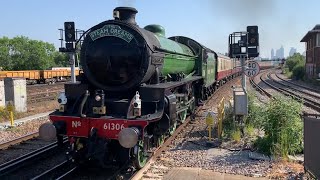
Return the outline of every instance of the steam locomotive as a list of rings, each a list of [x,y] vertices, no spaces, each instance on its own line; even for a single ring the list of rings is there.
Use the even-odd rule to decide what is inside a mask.
[[[137,9],[129,7],[118,7],[113,10],[114,19],[102,22],[90,28],[83,41],[80,52],[80,60],[83,72],[78,83],[65,83],[65,92],[60,94],[58,100],[61,106],[56,111],[50,114],[50,123],[43,124],[39,130],[40,136],[47,139],[57,138],[59,143],[63,142],[63,137],[67,135],[70,146],[68,154],[77,162],[97,161],[104,167],[119,165],[129,162],[139,169],[143,167],[147,160],[150,150],[161,145],[166,137],[172,135],[178,125],[184,123],[188,115],[194,118],[195,108],[203,102],[221,85],[240,74],[239,63],[204,46],[189,37],[177,36],[166,38],[165,29],[159,25],[149,25],[140,29],[135,20]]]

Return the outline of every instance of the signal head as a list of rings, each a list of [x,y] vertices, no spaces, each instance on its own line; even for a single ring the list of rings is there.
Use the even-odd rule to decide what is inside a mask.
[[[250,34],[258,34],[258,26],[247,26],[247,32]]]
[[[248,38],[248,46],[259,46],[259,39],[258,26],[247,26]]]
[[[74,42],[75,40],[75,23],[73,22],[66,22],[64,23],[65,33],[65,41],[68,42]]]

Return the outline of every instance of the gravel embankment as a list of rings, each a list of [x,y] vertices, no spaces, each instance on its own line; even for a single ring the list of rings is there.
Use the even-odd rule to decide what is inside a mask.
[[[30,121],[29,121],[18,126],[10,128],[4,130],[0,130],[0,143],[3,143],[23,136],[34,132],[38,132],[40,125],[48,121],[48,117],[42,117],[44,118],[40,118]]]

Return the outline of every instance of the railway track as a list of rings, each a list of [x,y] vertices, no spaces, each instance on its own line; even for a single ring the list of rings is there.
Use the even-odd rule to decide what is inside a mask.
[[[275,72],[276,77],[285,82],[291,84],[295,86],[300,87],[307,90],[318,93],[319,95],[320,93],[320,91],[316,89],[311,88],[306,86],[304,86],[300,84],[294,83],[285,79],[280,77],[277,72],[276,74]]]
[[[270,98],[272,98],[272,95],[259,85],[255,82],[253,78],[250,78],[249,81],[253,88],[255,88],[255,90],[259,91],[261,94],[265,95]],[[261,75],[260,76],[261,78]]]
[[[303,100],[304,105],[313,109],[319,112],[320,112],[320,103],[317,102],[320,102],[320,97],[317,95],[311,94],[311,93],[300,90],[291,86],[289,86],[276,80],[271,77],[271,73],[268,73],[267,77],[273,82],[274,82],[284,87],[278,87],[281,91],[282,89],[283,94],[285,93],[286,95],[296,99],[297,100]]]
[[[24,173],[26,169],[32,170],[30,169],[33,169],[27,166],[33,165],[31,166],[34,167],[38,161],[40,161],[49,157],[50,156],[55,156],[58,151],[58,149],[64,149],[59,147],[57,142],[54,142],[39,148],[28,153],[20,156],[7,162],[0,164],[0,179],[14,179],[18,177],[22,174],[26,174],[28,173]],[[66,143],[68,139],[64,139],[64,143]]]
[[[45,101],[54,100],[55,100],[60,92],[63,91],[64,84],[60,83],[58,84],[42,86],[36,86],[31,88],[27,88],[27,97],[28,95],[27,102],[28,104],[32,104]]]
[[[33,132],[35,133],[30,133],[21,137],[16,138],[10,141],[5,142],[0,144],[0,150],[3,149],[8,148],[10,146],[26,141],[34,138],[38,136],[40,134],[37,132]]]
[[[49,179],[63,179],[68,177],[78,169],[78,167],[73,164],[71,160],[66,160],[61,163],[46,171],[32,178],[32,180]]]
[[[57,83],[55,84],[48,85],[44,84],[41,84],[37,85],[27,86],[27,93],[29,94],[34,92],[38,92],[40,89],[40,91],[43,90],[52,89],[50,90],[59,89],[63,88],[65,83]]]
[[[28,104],[36,103],[45,101],[54,100],[56,99],[58,95],[61,90],[57,90],[55,91],[50,91],[38,93],[39,94],[30,95],[27,101]]]
[[[320,101],[320,97],[313,94],[307,93],[301,90],[296,89],[283,83],[277,81],[271,77],[271,72],[266,72],[261,75],[260,76],[260,80],[264,83],[268,85],[268,86],[286,96],[289,96],[297,100],[302,101],[303,101],[304,105],[313,109],[319,112],[320,112],[320,103],[317,102]],[[268,92],[255,82],[254,81],[253,79],[250,79],[250,82],[253,87],[260,92],[265,95],[269,97],[269,98],[273,98],[272,94]],[[264,79],[263,78],[264,75],[266,75],[268,79],[269,79],[274,83],[285,87],[279,87],[271,83]],[[306,94],[308,96],[312,96],[314,99],[309,98],[303,95],[304,94]]]

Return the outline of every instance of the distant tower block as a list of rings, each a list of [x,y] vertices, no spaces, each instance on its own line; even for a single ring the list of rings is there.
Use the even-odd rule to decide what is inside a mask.
[[[5,105],[5,93],[4,84],[4,80],[2,79],[0,79],[0,107],[4,107]]]
[[[26,112],[27,110],[27,103],[26,84],[26,80],[22,78],[6,78],[4,79],[5,91],[5,97],[6,104],[12,102],[17,112]]]

